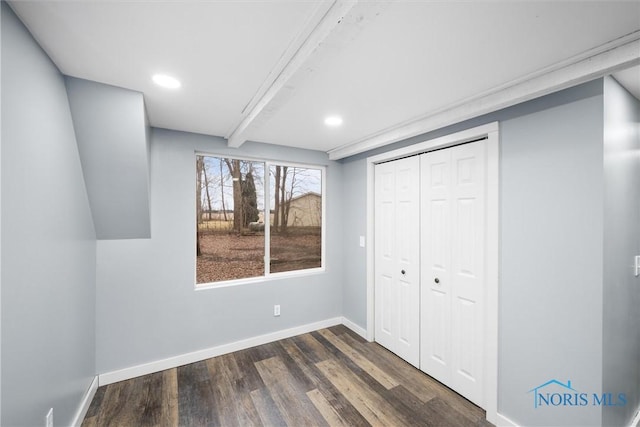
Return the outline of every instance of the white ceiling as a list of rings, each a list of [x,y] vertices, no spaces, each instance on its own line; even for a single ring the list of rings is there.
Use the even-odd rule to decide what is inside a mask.
[[[136,90],[143,93],[152,126],[236,138],[236,145],[248,140],[328,151],[361,141],[417,117],[426,117],[515,81],[521,81],[545,68],[640,30],[640,1],[363,1],[349,0],[329,1],[259,0],[237,1],[11,1],[11,6],[64,74]],[[156,88],[149,77],[158,71],[174,75],[182,81],[182,88],[174,91]],[[615,77],[629,87],[640,88],[640,73],[629,71]],[[344,118],[344,126],[329,129],[322,123],[327,114],[341,114]]]

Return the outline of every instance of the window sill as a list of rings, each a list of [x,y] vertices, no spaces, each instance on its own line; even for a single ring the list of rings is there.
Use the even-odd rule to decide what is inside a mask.
[[[277,280],[316,275],[324,273],[326,271],[325,267],[317,268],[287,272],[275,273],[264,276],[238,279],[215,282],[195,284],[195,290],[197,291],[220,288],[224,287],[239,286],[247,284],[253,284]]]

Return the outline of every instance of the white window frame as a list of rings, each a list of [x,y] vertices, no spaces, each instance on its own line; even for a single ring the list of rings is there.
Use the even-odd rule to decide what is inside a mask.
[[[326,198],[327,188],[326,171],[327,167],[323,165],[289,162],[269,159],[238,156],[195,151],[194,156],[194,177],[197,157],[201,156],[264,163],[263,183],[264,187],[264,219],[265,223],[264,246],[264,268],[263,275],[245,278],[203,283],[197,283],[197,254],[194,243],[194,275],[195,291],[257,283],[274,280],[320,274],[326,272]],[[322,204],[321,221],[321,267],[274,273],[270,272],[270,242],[271,233],[270,224],[271,220],[270,209],[270,166],[282,166],[296,168],[303,168],[321,170],[321,200]],[[193,237],[196,236],[198,224],[195,212],[193,213],[194,227]]]

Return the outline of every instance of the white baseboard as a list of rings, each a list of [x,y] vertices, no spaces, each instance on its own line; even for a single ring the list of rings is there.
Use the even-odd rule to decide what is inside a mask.
[[[636,411],[635,416],[632,420],[630,426],[631,427],[640,427],[640,405]]]
[[[234,352],[303,334],[325,328],[341,324],[344,319],[340,317],[329,319],[275,332],[262,335],[226,344],[147,363],[115,371],[99,374],[99,385],[101,386],[157,372],[204,360],[214,357]]]
[[[72,422],[71,427],[80,427],[87,413],[94,396],[98,388],[99,381],[97,375],[92,381],[82,400],[82,401],[74,417]]]
[[[342,320],[342,324],[360,336],[365,339],[367,339],[367,334],[366,330],[355,323],[351,321],[351,320],[345,317],[342,317],[341,320]]]
[[[497,421],[496,426],[501,427],[518,427],[518,424],[517,424],[508,418],[503,415],[499,413],[497,415]]]

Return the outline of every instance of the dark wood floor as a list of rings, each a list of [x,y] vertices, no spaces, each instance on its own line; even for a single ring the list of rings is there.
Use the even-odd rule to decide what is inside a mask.
[[[484,411],[405,362],[377,344],[367,342],[344,326],[338,326],[291,338],[99,388],[83,423],[82,427],[105,426],[276,426],[489,426]]]

